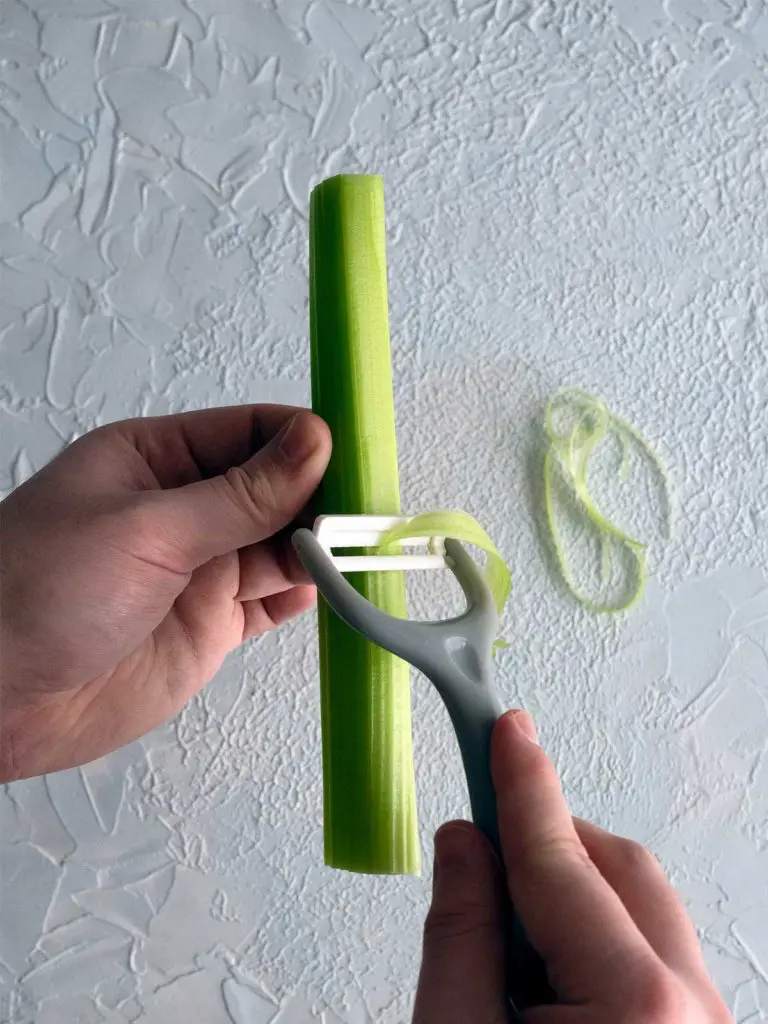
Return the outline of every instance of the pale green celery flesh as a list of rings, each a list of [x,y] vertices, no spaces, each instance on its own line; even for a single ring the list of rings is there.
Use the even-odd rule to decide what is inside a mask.
[[[669,532],[672,524],[672,504],[667,474],[656,452],[630,424],[609,411],[600,399],[577,388],[568,388],[557,392],[550,398],[545,411],[545,426],[548,442],[543,464],[545,513],[557,563],[567,587],[578,602],[591,611],[599,613],[619,613],[629,610],[641,600],[647,584],[646,544],[631,537],[605,517],[596,506],[587,484],[588,463],[593,452],[611,432],[622,442],[623,456],[621,479],[628,477],[628,447],[631,442],[643,453],[660,476],[664,490]],[[623,545],[636,565],[634,583],[629,585],[623,597],[612,603],[597,600],[582,592],[573,575],[558,525],[555,507],[555,471],[557,467],[578,500],[581,511],[601,536],[604,576],[610,567],[611,544]],[[559,404],[571,406],[581,412],[570,431],[559,433],[554,424],[555,409]]]
[[[451,538],[480,548],[486,555],[485,578],[494,598],[499,616],[503,611],[511,591],[511,574],[494,543],[486,532],[474,518],[463,512],[455,510],[438,510],[419,514],[409,520],[406,524],[395,528],[381,538],[379,549],[382,553],[389,553],[390,546],[410,537]],[[494,644],[494,650],[507,648],[508,644],[503,639],[497,639]]]
[[[329,424],[333,438],[333,455],[318,496],[318,512],[329,514],[399,514],[400,506],[388,320],[383,182],[379,176],[341,175],[322,182],[312,193],[310,212],[310,319],[313,410]],[[332,867],[375,873],[418,873],[419,855],[411,733],[409,666],[345,626],[321,599],[319,606],[320,668],[322,714],[325,860]],[[391,615],[406,616],[405,586],[402,573],[353,573],[347,578],[364,596]]]

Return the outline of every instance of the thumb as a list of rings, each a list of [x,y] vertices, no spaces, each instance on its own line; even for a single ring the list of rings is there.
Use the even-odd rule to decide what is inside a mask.
[[[175,549],[183,553],[190,570],[212,558],[261,541],[288,525],[307,503],[319,484],[330,458],[331,440],[328,426],[319,418],[306,410],[296,414],[266,445],[240,466],[232,468],[220,476],[163,492],[158,500],[164,503],[164,528]]]
[[[505,898],[502,871],[490,844],[483,834],[469,823],[457,821],[442,826],[435,836],[435,861],[432,904],[425,923],[423,957],[412,1024],[464,1024],[468,1021],[482,1021],[486,1024],[505,1024],[508,1018],[506,1006],[504,916]]]

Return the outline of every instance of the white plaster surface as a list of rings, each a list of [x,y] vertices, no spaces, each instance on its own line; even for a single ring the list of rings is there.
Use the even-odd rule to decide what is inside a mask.
[[[651,845],[672,874],[698,926],[709,964],[739,1023],[768,1020],[768,159],[768,13],[762,0],[372,0],[5,0],[0,6],[1,489],[11,489],[78,434],[111,419],[233,402],[308,400],[306,273],[308,191],[315,181],[337,171],[381,171],[387,186],[392,318],[405,507],[462,506],[483,520],[514,568],[515,589],[504,629],[513,646],[498,662],[505,698],[534,712],[575,812]],[[212,685],[168,727],[87,768],[12,785],[0,797],[0,1019],[15,1024],[167,1024],[357,1024],[409,1017],[429,880],[335,875],[322,866],[318,687],[313,620],[310,616],[232,657]],[[670,467],[680,501],[676,538],[651,548],[654,579],[641,609],[619,621],[595,618],[576,607],[547,567],[537,528],[540,416],[546,395],[566,383],[596,391],[653,439]],[[434,826],[467,808],[448,720],[423,681],[414,685],[415,746],[426,869]]]

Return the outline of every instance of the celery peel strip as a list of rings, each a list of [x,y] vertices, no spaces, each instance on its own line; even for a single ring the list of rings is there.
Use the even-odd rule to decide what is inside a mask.
[[[544,424],[548,442],[543,463],[545,515],[559,569],[568,589],[578,602],[592,612],[617,614],[633,608],[642,598],[648,579],[646,544],[626,533],[600,512],[590,492],[587,481],[589,460],[601,443],[611,434],[617,437],[622,447],[622,461],[619,471],[620,481],[627,481],[629,474],[629,447],[633,444],[643,452],[659,475],[664,490],[667,513],[667,529],[671,534],[672,518],[669,478],[661,460],[652,447],[632,425],[609,411],[604,402],[583,390],[571,388],[558,391],[550,399],[545,409]],[[610,572],[612,558],[611,545],[618,544],[626,549],[634,566],[634,583],[620,600],[610,603],[595,600],[580,589],[571,569],[556,517],[554,491],[557,468],[575,496],[582,512],[600,534],[602,575],[605,580]],[[556,430],[555,416],[558,406],[572,406],[579,414],[572,428],[564,432]]]
[[[472,517],[466,513],[454,510],[437,510],[418,514],[405,524],[390,531],[380,540],[379,551],[389,554],[398,542],[409,537],[450,538],[475,546],[486,553],[484,574],[500,616],[506,604],[511,590],[511,573],[496,546],[482,526]],[[509,645],[502,640],[494,642],[494,648],[505,648]]]

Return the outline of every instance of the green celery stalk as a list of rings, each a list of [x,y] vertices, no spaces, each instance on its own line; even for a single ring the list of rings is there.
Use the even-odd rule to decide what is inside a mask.
[[[333,435],[333,455],[318,496],[318,511],[327,514],[399,514],[400,506],[388,318],[383,181],[378,175],[340,175],[321,182],[312,192],[310,210],[310,319],[313,410],[327,422]],[[329,866],[355,871],[379,873],[417,873],[420,865],[412,755],[409,666],[348,628],[319,600],[320,677],[322,713],[325,859]],[[379,608],[402,618],[407,614],[403,573],[351,573],[350,582]]]

